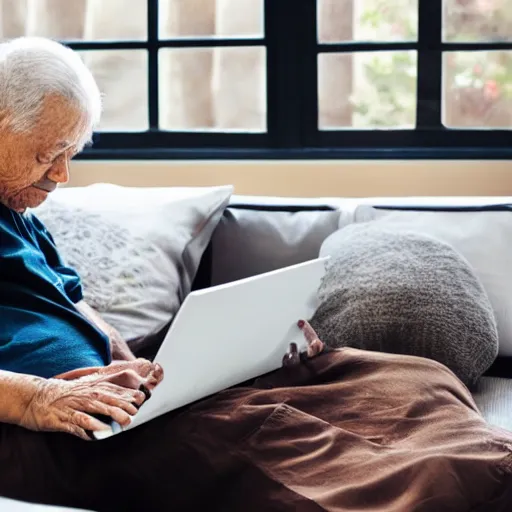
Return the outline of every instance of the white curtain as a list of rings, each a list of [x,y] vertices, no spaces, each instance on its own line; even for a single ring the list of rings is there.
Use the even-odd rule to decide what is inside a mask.
[[[218,48],[204,49],[163,50],[159,55],[160,73],[160,124],[164,129],[189,130],[226,130],[261,131],[266,129],[266,64],[264,48]],[[76,40],[133,39],[146,39],[146,0],[0,0],[0,37],[9,38],[24,35],[34,35]],[[104,95],[104,114],[101,128],[106,130],[147,129],[147,56],[144,50],[83,52],[82,56],[94,74]],[[175,37],[200,36],[245,36],[260,35],[263,27],[262,0],[160,0],[160,29],[163,36]],[[325,76],[319,87],[321,124],[335,125],[349,125],[351,113],[348,102],[352,85],[352,68],[350,60],[340,59]],[[352,28],[351,1],[324,0],[322,9],[330,10],[329,16],[323,16],[322,32],[343,39],[350,36]],[[346,23],[335,22],[343,18]]]

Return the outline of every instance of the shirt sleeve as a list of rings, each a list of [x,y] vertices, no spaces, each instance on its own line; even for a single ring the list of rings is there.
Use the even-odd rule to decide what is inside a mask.
[[[33,214],[32,219],[35,232],[40,248],[44,254],[48,264],[60,277],[63,283],[66,294],[71,301],[75,304],[79,302],[83,299],[83,292],[81,279],[75,269],[66,264],[58,250],[55,242],[51,234],[40,220]]]

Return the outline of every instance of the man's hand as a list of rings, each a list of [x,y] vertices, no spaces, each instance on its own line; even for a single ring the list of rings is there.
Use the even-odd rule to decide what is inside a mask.
[[[83,315],[98,328],[106,334],[109,338],[112,357],[113,360],[132,361],[136,359],[135,355],[132,352],[125,341],[117,330],[102,319],[102,317],[91,307],[83,300],[74,305],[82,315]]]
[[[316,356],[324,351],[325,346],[309,323],[309,322],[303,320],[299,320],[298,325],[302,331],[308,343],[307,351],[305,355],[308,359]],[[291,343],[288,352],[283,357],[283,366],[293,366],[301,363],[301,356],[295,343]]]
[[[308,364],[309,361],[320,354],[330,350],[320,339],[310,324],[307,321],[299,320],[298,325],[307,341],[307,350],[300,354],[297,343],[290,343],[287,353],[282,357],[282,366],[281,370],[262,376],[255,380],[253,386],[262,389],[269,389],[278,387],[303,385],[310,382],[314,373],[313,365]]]
[[[106,367],[93,367],[74,370],[50,379],[19,379],[17,394],[28,397],[19,417],[10,420],[30,430],[41,431],[58,431],[72,434],[86,440],[90,439],[86,431],[94,431],[109,430],[109,426],[94,417],[100,415],[107,416],[123,426],[128,425],[142,403],[149,397],[151,392],[163,379],[163,371],[160,366],[143,359],[132,361],[115,362]]]
[[[123,380],[117,381],[122,385],[128,388],[137,389],[143,389],[146,394],[151,392],[163,379],[164,374],[161,366],[141,358],[130,361],[116,361],[105,367],[87,367],[74,370],[58,375],[53,378],[65,380],[74,380],[86,377],[107,376],[116,375],[124,371]]]
[[[145,399],[145,394],[139,390],[137,384],[139,380],[128,370],[119,368],[119,371],[103,375],[98,373],[72,380],[54,379],[41,379],[33,390],[32,397],[19,420],[18,424],[28,429],[40,431],[66,432],[77,436],[85,440],[90,439],[86,431],[95,431],[108,430],[110,427],[93,416],[100,415],[108,416],[124,427],[130,423],[130,416],[135,415],[138,409]]]

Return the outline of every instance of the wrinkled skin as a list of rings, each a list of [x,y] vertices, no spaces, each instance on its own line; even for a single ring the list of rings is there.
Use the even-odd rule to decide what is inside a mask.
[[[22,214],[27,208],[34,208],[42,204],[57,185],[66,183],[69,178],[69,162],[74,155],[81,150],[84,143],[89,137],[90,129],[88,116],[72,105],[64,97],[54,95],[46,97],[40,118],[30,133],[17,133],[12,130],[0,114],[0,203]]]
[[[91,415],[102,415],[110,417],[122,426],[128,425],[131,418],[153,390],[163,380],[163,371],[161,367],[143,359],[115,362],[106,367],[96,367],[74,370],[50,379],[40,379],[20,422],[21,426],[36,431],[57,431],[70,433],[86,440],[91,439],[86,431],[97,431],[109,429],[107,425]]]

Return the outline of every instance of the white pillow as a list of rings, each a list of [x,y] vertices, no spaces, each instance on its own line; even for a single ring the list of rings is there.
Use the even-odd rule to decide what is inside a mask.
[[[452,245],[459,253],[463,255],[474,269],[488,295],[496,316],[499,340],[499,356],[512,356],[512,209],[500,211],[473,211],[464,209],[448,211],[422,211],[381,209],[363,205],[355,209],[354,222],[379,221],[399,227],[414,226],[415,231],[431,235]]]
[[[66,263],[77,270],[82,279],[85,301],[101,313],[102,317],[119,331],[127,341],[143,337],[160,329],[171,320],[190,291],[202,256],[233,192],[232,186],[196,188],[127,188],[109,184],[97,184],[86,187],[59,189],[41,206],[34,210],[35,215],[46,225]]]

